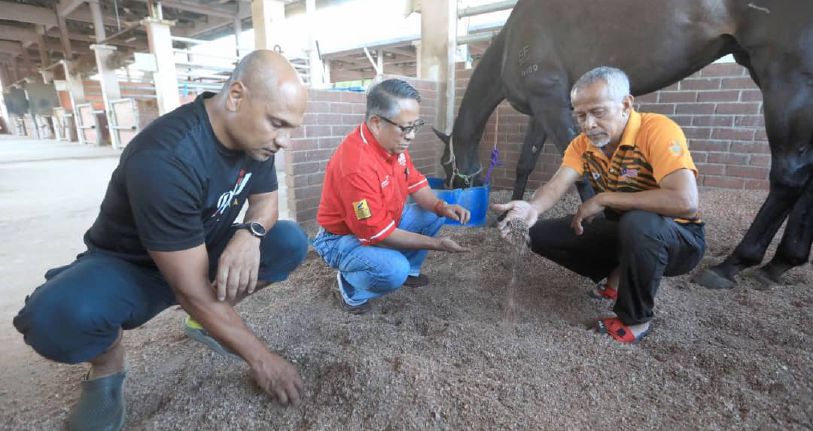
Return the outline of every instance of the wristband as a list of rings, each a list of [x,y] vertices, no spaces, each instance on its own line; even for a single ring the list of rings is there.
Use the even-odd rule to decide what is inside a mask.
[[[439,199],[434,206],[434,211],[436,215],[441,216],[441,211],[445,208],[446,204],[447,203],[443,200]]]

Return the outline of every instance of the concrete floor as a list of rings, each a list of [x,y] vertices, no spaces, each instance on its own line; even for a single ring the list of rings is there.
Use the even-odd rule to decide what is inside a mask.
[[[43,281],[43,272],[52,267],[69,263],[84,248],[82,237],[95,218],[110,175],[117,164],[120,152],[108,147],[97,147],[54,141],[43,141],[0,135],[0,241],[0,345],[4,347],[0,359],[0,368],[18,367],[40,360],[23,342],[22,338],[12,326],[12,319],[24,302],[25,296]]]

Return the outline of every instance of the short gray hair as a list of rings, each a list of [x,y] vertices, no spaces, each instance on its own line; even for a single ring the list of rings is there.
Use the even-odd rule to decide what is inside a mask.
[[[577,91],[585,88],[599,81],[604,82],[607,86],[610,99],[614,101],[621,102],[625,96],[630,95],[630,84],[628,76],[620,69],[607,66],[600,66],[589,71],[580,77],[573,86],[571,93],[571,97]]]
[[[377,84],[370,89],[367,96],[366,113],[365,120],[369,120],[372,116],[381,116],[389,119],[399,115],[399,110],[398,101],[402,99],[413,99],[420,103],[421,97],[418,91],[408,83],[399,79],[388,79]]]

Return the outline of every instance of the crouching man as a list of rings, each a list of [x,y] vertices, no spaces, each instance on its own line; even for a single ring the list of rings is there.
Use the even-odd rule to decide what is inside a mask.
[[[623,343],[635,343],[648,333],[653,313],[655,295],[663,276],[675,276],[688,273],[700,262],[705,250],[704,227],[698,215],[697,170],[687,147],[685,136],[678,125],[664,115],[634,112],[629,80],[620,69],[601,67],[584,74],[574,85],[571,94],[574,117],[583,132],[568,145],[561,167],[550,181],[535,192],[530,202],[514,201],[493,207],[498,211],[509,211],[498,227],[504,237],[509,233],[509,220],[520,219],[528,224],[532,251],[596,282],[607,277],[608,283],[598,285],[593,294],[613,301],[616,316],[599,320],[596,329]],[[550,209],[585,173],[597,194],[582,204],[575,215],[551,220],[538,220],[539,215]]]
[[[420,272],[428,250],[463,252],[467,250],[448,237],[435,238],[446,217],[466,224],[470,217],[469,211],[458,205],[449,205],[436,197],[429,187],[427,180],[414,166],[408,149],[424,122],[419,117],[420,96],[417,90],[404,81],[391,78],[376,85],[368,92],[366,120],[345,138],[329,161],[317,218],[321,228],[314,242],[314,248],[327,264],[338,270],[336,296],[341,307],[348,312],[359,315],[370,310],[370,300],[394,291],[403,285],[419,287],[429,284],[428,278]],[[410,195],[416,203],[406,204]]]
[[[291,65],[276,53],[260,50],[245,56],[219,94],[207,93],[150,123],[125,149],[111,179],[97,219],[84,237],[88,249],[69,265],[47,271],[46,281],[28,297],[14,324],[34,350],[48,359],[68,364],[87,362],[91,365],[78,402],[69,416],[69,430],[119,430],[125,424],[125,353],[122,341],[124,331],[140,327],[170,305],[179,304],[195,319],[187,321],[187,333],[217,351],[238,356],[246,361],[257,384],[284,405],[298,402],[304,385],[296,368],[249,331],[232,306],[241,299],[273,282],[282,281],[303,261],[307,251],[307,236],[293,221],[278,221],[278,196],[273,154],[289,145],[289,132],[302,122],[308,93]],[[233,224],[245,200],[249,202],[244,224]]]

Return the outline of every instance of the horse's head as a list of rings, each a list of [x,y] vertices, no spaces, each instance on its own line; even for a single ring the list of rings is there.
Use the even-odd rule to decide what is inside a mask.
[[[458,138],[453,131],[451,136],[437,130],[433,128],[434,133],[444,144],[444,149],[441,162],[445,172],[445,185],[450,188],[465,188],[474,186],[478,186],[482,184],[480,177],[482,167],[477,159],[476,145],[472,148],[463,144],[463,140]]]

